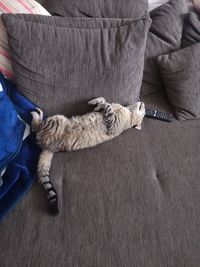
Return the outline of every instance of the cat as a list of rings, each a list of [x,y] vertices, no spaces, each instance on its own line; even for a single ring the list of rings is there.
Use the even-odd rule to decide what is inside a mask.
[[[38,144],[42,149],[42,150],[39,160],[37,174],[39,181],[46,192],[50,211],[54,214],[58,214],[58,197],[55,189],[49,178],[51,163],[54,153],[64,151],[72,151],[92,147],[112,139],[122,133],[123,131],[133,127],[140,129],[145,113],[145,105],[141,102],[136,102],[135,104],[125,107],[119,104],[111,103],[113,104],[108,103],[103,97],[99,97],[88,102],[89,105],[94,105],[94,111],[84,115],[68,118],[62,115],[56,115],[43,119],[43,111],[38,108],[36,111],[31,112],[32,117],[32,121],[31,125],[32,131],[36,133],[36,139]]]

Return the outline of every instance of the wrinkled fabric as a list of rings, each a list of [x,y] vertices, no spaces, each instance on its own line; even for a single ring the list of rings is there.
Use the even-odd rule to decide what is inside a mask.
[[[175,120],[171,123],[167,123],[145,118],[142,127],[142,132],[131,129],[115,139],[94,148],[70,153],[60,153],[55,155],[52,163],[51,178],[58,192],[60,203],[60,213],[55,219],[47,214],[46,203],[44,195],[37,183],[33,188],[16,208],[0,225],[1,244],[0,261],[7,267],[14,266],[83,267],[170,267],[199,267],[200,257],[199,249],[200,191],[199,183],[200,179],[199,165],[200,159],[200,120],[189,120],[182,122]],[[56,99],[50,89],[42,84],[33,90],[28,90],[24,87],[20,90],[35,103],[40,103],[40,106],[50,113],[63,111],[62,102],[66,101],[66,88],[54,86]],[[172,112],[171,108],[163,91],[163,87],[159,87],[157,92],[142,98],[148,108],[154,108],[167,112]],[[54,76],[60,77],[59,73],[55,71]],[[45,93],[40,93],[44,87]],[[13,257],[13,251],[17,252]],[[117,90],[116,95],[121,93]]]
[[[56,218],[48,215],[44,193],[38,184],[34,185],[27,195],[20,203],[0,224],[0,232],[1,238],[0,247],[1,251],[0,258],[5,267],[16,266],[83,267],[93,266],[98,267],[125,267],[142,266],[147,267],[190,266],[199,267],[200,258],[199,249],[200,193],[200,175],[199,171],[200,153],[199,141],[200,137],[200,120],[180,122],[175,119],[171,124],[145,118],[140,132],[134,129],[128,130],[117,138],[93,148],[69,153],[59,153],[54,156],[50,176],[59,194],[60,206],[60,213]],[[149,108],[155,108],[168,112],[172,112],[164,96],[157,92],[142,99]],[[50,96],[43,99],[43,107],[48,110],[54,106],[54,99]],[[14,258],[12,252],[16,250],[18,251]]]
[[[0,78],[0,172],[4,169],[7,164],[16,156],[20,149],[22,142],[24,132],[25,128],[25,125],[20,118],[18,114],[14,105],[5,91],[6,89],[5,79],[1,73]]]
[[[132,18],[134,19],[142,17],[148,9],[148,0],[95,0],[97,1],[89,0],[75,0],[77,1],[71,0],[49,0],[44,3],[45,8],[53,15],[57,15],[67,17],[94,17],[117,18]]]
[[[185,15],[185,18],[183,32],[182,40],[181,44],[182,48],[190,46],[193,44],[198,43],[200,43],[200,24],[199,15],[194,13],[195,12],[190,12]]]
[[[35,180],[36,176],[36,172],[38,159],[40,152],[40,148],[36,144],[35,135],[33,134],[29,135],[22,143],[25,128],[25,124],[20,120],[22,126],[18,125],[13,129],[13,134],[8,141],[12,144],[18,136],[20,130],[20,146],[14,156],[10,158],[10,160],[6,162],[6,169],[1,178],[2,182],[0,189],[0,219],[2,219],[11,209],[15,207],[18,202],[24,195],[29,189]],[[7,112],[8,116],[4,126],[8,126],[6,133],[13,124],[9,124],[9,118],[12,117],[13,118],[16,112],[17,112],[24,121],[30,125],[31,119],[30,112],[37,107],[17,91],[18,90],[14,84],[8,80],[4,78],[3,74],[0,73],[0,82],[3,87],[4,99],[5,103],[2,102],[0,106],[3,112]],[[1,139],[5,142],[9,136],[1,135]],[[5,133],[2,128],[0,132]],[[0,119],[0,123],[2,122]],[[2,152],[4,150],[0,150]]]
[[[144,71],[142,84],[141,91],[141,96],[160,90],[163,86],[163,82],[157,64],[157,57],[161,55],[169,53],[176,50],[180,48],[181,43],[182,31],[183,27],[184,15],[187,11],[187,6],[185,0],[172,0],[150,12],[150,16],[152,20],[151,26],[147,36],[147,41],[145,53]]]
[[[11,211],[22,198],[28,191],[31,187],[34,182],[36,177],[37,165],[41,149],[36,145],[35,135],[29,135],[23,142],[22,147],[19,152],[15,159],[14,159],[9,163],[3,176],[2,175],[3,184],[0,188],[0,220],[10,211]]]
[[[165,86],[166,91],[168,96],[169,103],[173,106],[176,116],[179,120],[196,119],[200,118],[200,92],[199,88],[200,84],[200,59],[200,43],[172,53],[167,55],[160,56],[158,59],[158,63],[159,67]]]
[[[42,107],[41,100],[51,94],[55,104],[50,111],[44,110],[47,115],[54,114],[58,111],[68,115],[84,113],[90,110],[87,104],[88,101],[102,95],[108,102],[118,102],[125,105],[138,102],[142,80],[144,61],[144,54],[146,43],[146,38],[150,23],[149,15],[145,14],[142,18],[137,20],[129,19],[103,19],[67,18],[42,16],[3,14],[2,19],[8,31],[9,35],[8,41],[11,49],[16,80],[19,89],[31,100],[37,94],[37,104]],[[63,95],[57,94],[58,90],[63,90]],[[38,95],[38,88],[40,88],[40,92]]]

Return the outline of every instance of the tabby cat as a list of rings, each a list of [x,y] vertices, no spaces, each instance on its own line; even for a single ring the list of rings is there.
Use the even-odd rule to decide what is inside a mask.
[[[38,179],[42,186],[46,192],[50,211],[55,214],[58,213],[58,204],[56,191],[49,178],[49,175],[53,154],[60,151],[72,151],[92,147],[117,136],[125,130],[134,127],[141,130],[141,125],[145,112],[145,106],[143,102],[138,102],[132,105],[126,107],[113,103],[114,104],[107,103],[103,97],[99,97],[88,102],[88,104],[96,106],[93,112],[80,116],[76,116],[69,118],[62,115],[54,115],[43,120],[43,112],[39,109],[36,111],[31,112],[32,116],[32,129],[36,134],[37,143],[41,146],[42,150],[38,165]]]

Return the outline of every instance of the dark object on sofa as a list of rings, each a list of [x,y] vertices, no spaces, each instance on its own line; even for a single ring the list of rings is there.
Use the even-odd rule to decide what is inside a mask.
[[[159,111],[154,109],[150,109],[146,108],[145,111],[145,117],[154,119],[166,122],[172,122],[173,120],[173,115],[169,113]]]

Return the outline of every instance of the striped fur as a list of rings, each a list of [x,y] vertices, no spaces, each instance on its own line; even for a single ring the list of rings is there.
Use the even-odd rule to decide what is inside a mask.
[[[47,195],[48,202],[49,206],[49,210],[50,210],[52,214],[57,214],[58,212],[57,194],[56,191],[49,178],[49,174],[51,163],[53,156],[53,152],[52,152],[49,150],[43,150],[40,156],[40,157],[38,165],[38,179],[40,183],[44,189]]]
[[[100,97],[90,101],[89,104],[95,106],[94,111],[85,115],[68,118],[62,115],[56,115],[43,120],[43,112],[39,109],[36,111],[31,112],[32,116],[32,129],[36,134],[37,143],[41,146],[42,150],[38,165],[38,179],[42,186],[46,192],[50,210],[54,213],[58,213],[58,208],[57,195],[55,189],[50,181],[49,174],[52,158],[54,153],[62,151],[71,151],[78,150],[95,146],[111,139],[117,136],[124,131],[132,127],[136,127],[137,129],[141,129],[141,125],[145,112],[145,107],[142,102],[138,102],[133,105],[126,107],[114,103],[112,104],[106,102],[104,98]]]

